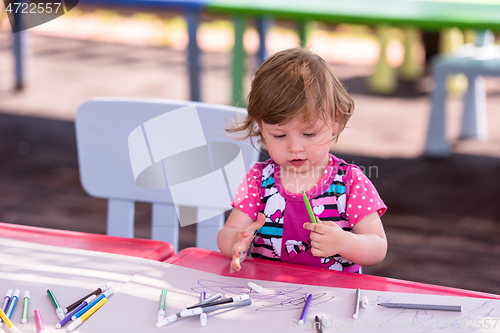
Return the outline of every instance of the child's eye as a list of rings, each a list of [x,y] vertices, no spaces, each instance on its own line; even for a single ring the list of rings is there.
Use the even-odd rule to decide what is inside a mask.
[[[308,137],[312,137],[316,134],[314,133],[304,133],[304,136]]]
[[[279,135],[274,135],[274,138],[283,138],[286,136],[283,134]]]

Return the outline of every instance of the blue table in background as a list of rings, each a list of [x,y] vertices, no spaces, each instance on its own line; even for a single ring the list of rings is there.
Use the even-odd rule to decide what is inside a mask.
[[[146,11],[165,10],[176,10],[184,12],[187,21],[189,40],[188,50],[189,56],[190,100],[194,101],[201,101],[200,90],[200,74],[199,49],[196,40],[196,34],[199,23],[199,12],[207,6],[208,1],[200,0],[104,0],[80,0],[78,5],[100,6],[104,7],[107,6],[119,8],[128,8]],[[25,78],[25,62],[27,55],[25,54],[26,50],[25,45],[26,31],[21,31],[14,34],[14,48],[16,81],[16,89],[23,89]]]

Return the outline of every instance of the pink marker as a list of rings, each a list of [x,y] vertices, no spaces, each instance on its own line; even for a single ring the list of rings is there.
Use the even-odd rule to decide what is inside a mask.
[[[44,327],[39,310],[35,310],[34,312],[36,323],[37,323],[38,333],[45,333]]]

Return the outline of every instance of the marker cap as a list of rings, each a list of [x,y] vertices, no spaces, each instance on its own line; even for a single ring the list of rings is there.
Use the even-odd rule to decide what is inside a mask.
[[[11,326],[10,328],[10,332],[13,333],[20,333],[19,329],[15,326]]]
[[[369,306],[369,301],[367,297],[368,296],[363,296],[361,299],[361,304],[363,308],[368,308]]]
[[[201,326],[204,326],[202,327],[206,326],[207,322],[207,315],[206,313],[202,313],[200,316],[200,322]]]
[[[109,282],[104,285],[100,287],[103,291],[108,289],[112,287],[113,286],[113,282],[109,281],[111,282]]]
[[[111,288],[107,290],[102,294],[106,297],[108,297],[113,294],[115,290],[114,288]]]
[[[263,287],[260,286],[254,283],[250,282],[248,282],[248,286],[252,289],[256,291],[258,293],[262,293],[263,291]]]
[[[67,329],[68,331],[72,331],[79,327],[82,323],[84,321],[80,318],[77,318],[76,320],[69,325]]]
[[[158,322],[164,319],[165,315],[165,311],[163,310],[159,310],[158,313],[157,318],[157,322]]]
[[[175,314],[173,314],[169,316],[163,319],[163,320],[156,323],[157,328],[159,328],[169,324],[177,320],[177,315]]]
[[[248,300],[250,296],[247,294],[242,294],[244,295],[240,295],[232,297],[234,301],[239,301]]]
[[[56,314],[60,320],[64,319],[65,316],[64,315],[63,309],[59,307],[56,310]]]
[[[189,309],[181,311],[180,314],[181,317],[193,316],[194,315],[199,315],[203,313],[203,309],[200,307],[197,308]]]

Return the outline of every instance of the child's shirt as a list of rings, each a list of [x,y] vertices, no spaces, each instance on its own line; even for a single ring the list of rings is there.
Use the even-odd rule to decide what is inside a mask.
[[[279,174],[280,168],[272,159],[255,164],[240,185],[231,206],[238,208],[256,221],[259,213],[263,213],[266,218],[265,224],[257,233],[253,241],[251,253],[252,257],[258,257],[272,260],[296,263],[342,271],[355,272],[361,273],[361,266],[347,260],[339,255],[334,255],[330,257],[316,257],[311,254],[310,237],[310,231],[303,228],[303,223],[311,222],[301,193],[291,193],[285,190],[281,184]],[[319,182],[310,190],[306,194],[310,201],[314,212],[322,221],[333,221],[345,231],[351,232],[354,225],[367,215],[376,211],[381,216],[387,208],[372,183],[357,166],[350,164],[330,154],[329,163]]]

